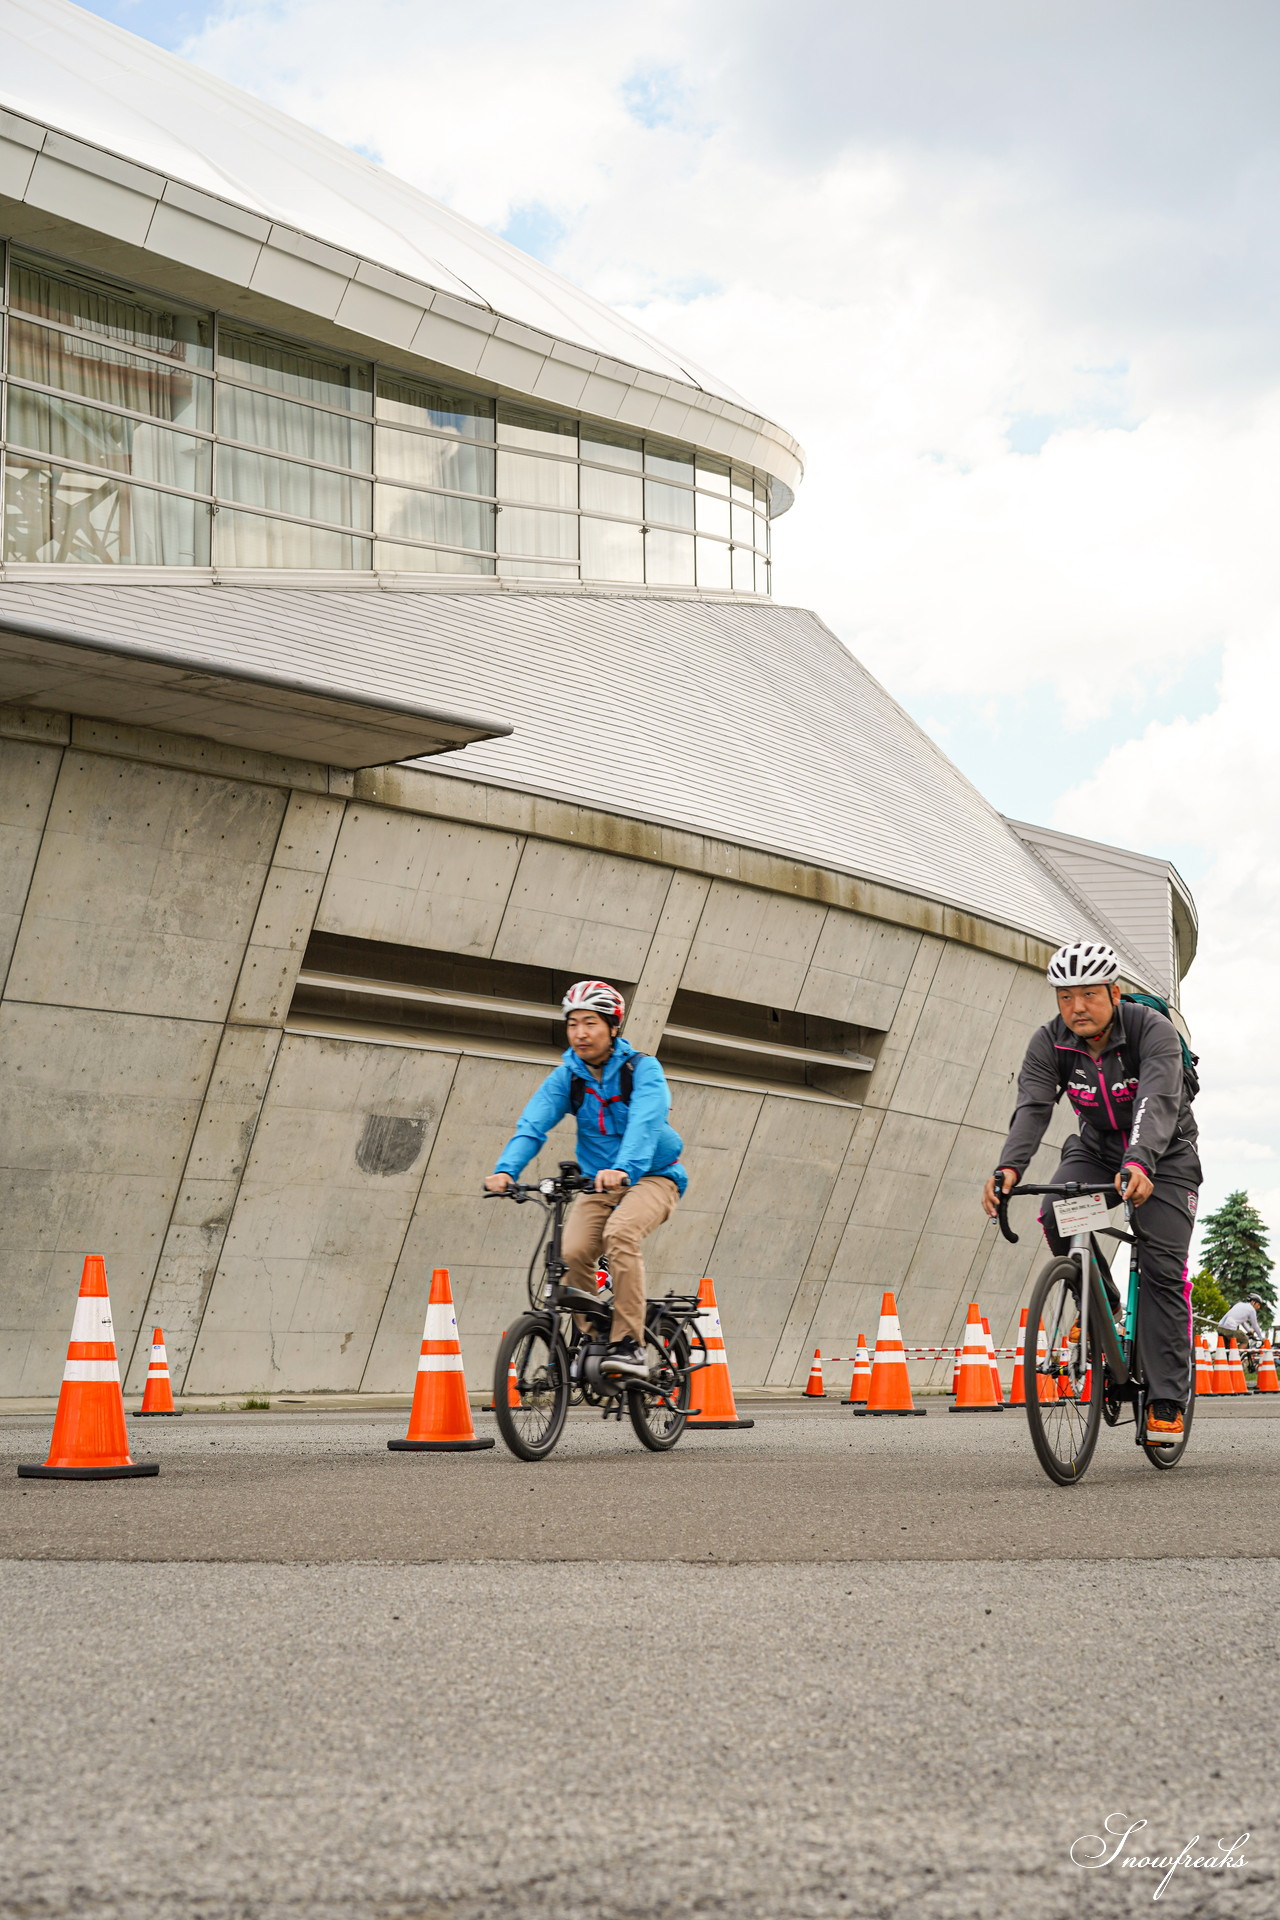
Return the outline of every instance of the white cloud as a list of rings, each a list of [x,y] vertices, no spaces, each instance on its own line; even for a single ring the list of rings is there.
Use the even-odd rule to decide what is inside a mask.
[[[466,10],[434,0],[365,0],[355,33],[346,0],[232,0],[183,51],[194,59],[366,152],[474,218],[498,228],[529,211],[560,237],[551,262],[729,380],[797,433],[810,453],[807,485],[776,537],[778,593],[818,608],[893,689],[937,714],[1032,694],[1030,723],[1062,761],[1063,825],[1155,851],[1178,844],[1203,850],[1202,948],[1186,994],[1205,1068],[1206,1202],[1261,1172],[1280,1144],[1280,1004],[1271,991],[1280,957],[1275,611],[1280,583],[1272,504],[1280,454],[1280,331],[1274,326],[1280,169],[1272,94],[1280,15],[1260,0],[1152,0],[1030,9],[1020,0],[900,0],[803,0],[783,13],[759,0],[625,8],[578,0]],[[1143,727],[1096,766],[1090,724],[1144,712],[1150,690],[1221,657],[1219,704],[1203,717]],[[1280,1186],[1264,1201],[1280,1230]]]

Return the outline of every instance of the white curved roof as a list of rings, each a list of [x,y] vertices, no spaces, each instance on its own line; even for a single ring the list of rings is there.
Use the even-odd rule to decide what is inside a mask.
[[[78,580],[19,581],[0,586],[0,610],[86,630],[128,651],[142,644],[200,667],[304,678],[312,691],[511,715],[514,732],[429,761],[430,769],[696,832],[887,884],[1055,943],[1084,933],[1081,904],[812,612],[764,603],[513,592],[462,594],[329,587],[132,585]],[[602,684],[618,688],[616,716],[600,740],[565,722],[564,688],[588,657]]]
[[[64,0],[5,0],[0,12],[0,105],[413,278],[564,340],[743,404],[730,387],[669,349],[543,265],[359,155],[209,74]]]

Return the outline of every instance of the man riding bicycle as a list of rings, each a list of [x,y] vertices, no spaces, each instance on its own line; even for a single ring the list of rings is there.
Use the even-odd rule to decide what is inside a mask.
[[[1260,1294],[1252,1293],[1245,1299],[1233,1305],[1217,1324],[1220,1331],[1228,1338],[1245,1334],[1249,1346],[1260,1348],[1263,1336],[1259,1318],[1259,1310],[1266,1304]]]
[[[602,1251],[608,1259],[614,1294],[611,1340],[600,1371],[628,1378],[647,1379],[650,1371],[644,1348],[646,1299],[642,1240],[670,1216],[688,1184],[681,1161],[682,1141],[669,1124],[670,1094],[659,1061],[634,1049],[619,1031],[626,1013],[623,996],[609,984],[594,979],[572,985],[562,1003],[568,1044],[561,1063],[532,1096],[485,1186],[490,1193],[504,1193],[545,1143],[550,1130],[572,1111],[577,1115],[577,1164],[593,1179],[594,1191],[576,1196],[565,1219],[563,1243],[568,1285],[595,1292],[595,1270]]]
[[[1184,1278],[1202,1175],[1179,1035],[1170,1020],[1156,1009],[1121,1000],[1119,958],[1105,943],[1074,942],[1061,947],[1051,958],[1047,979],[1056,988],[1059,1013],[1032,1035],[1019,1077],[1017,1105],[1000,1158],[1003,1192],[1010,1193],[1039,1147],[1057,1101],[1065,1091],[1079,1122],[1079,1134],[1069,1137],[1051,1183],[1115,1184],[1117,1206],[1122,1194],[1131,1202],[1143,1283],[1137,1342],[1148,1397],[1147,1444],[1166,1445],[1182,1435],[1191,1379],[1190,1287]],[[1039,1218],[1051,1250],[1060,1256],[1067,1248],[1047,1204]],[[985,1184],[982,1201],[989,1217],[997,1214],[995,1174]]]

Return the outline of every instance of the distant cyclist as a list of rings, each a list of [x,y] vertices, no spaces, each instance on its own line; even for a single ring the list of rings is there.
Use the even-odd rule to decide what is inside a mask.
[[[646,1293],[642,1241],[672,1214],[687,1185],[682,1142],[669,1123],[670,1095],[659,1061],[636,1050],[619,1032],[626,1012],[623,996],[606,982],[591,980],[572,985],[562,1003],[568,1044],[562,1062],[532,1096],[485,1186],[489,1192],[504,1192],[543,1146],[551,1129],[573,1111],[577,1116],[577,1160],[584,1173],[594,1177],[594,1192],[578,1194],[566,1215],[562,1252],[568,1267],[567,1284],[594,1292],[596,1267],[601,1251],[607,1256],[614,1294],[611,1338],[601,1371],[642,1379],[650,1372],[644,1349]]]
[[[1249,1346],[1261,1348],[1263,1335],[1258,1312],[1265,1304],[1261,1295],[1254,1293],[1231,1307],[1218,1323],[1219,1329],[1227,1339],[1245,1334]]]
[[[1033,1033],[1019,1077],[1017,1104],[1000,1160],[1004,1192],[1010,1192],[1039,1147],[1059,1097],[1066,1093],[1079,1123],[1079,1133],[1065,1141],[1062,1160],[1050,1183],[1115,1184],[1118,1198],[1126,1176],[1140,1258],[1142,1294],[1138,1331],[1139,1354],[1148,1395],[1147,1443],[1164,1446],[1181,1433],[1191,1380],[1190,1290],[1184,1276],[1202,1176],[1179,1036],[1171,1021],[1155,1009],[1121,1000],[1119,958],[1105,943],[1074,942],[1061,947],[1051,958],[1047,976],[1057,993],[1059,1015]],[[1047,1202],[1039,1219],[1055,1254],[1067,1251]],[[997,1212],[994,1175],[986,1181],[982,1201],[989,1216]]]

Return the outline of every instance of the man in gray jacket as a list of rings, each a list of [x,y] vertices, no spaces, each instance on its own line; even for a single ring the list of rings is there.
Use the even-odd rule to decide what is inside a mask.
[[[998,1167],[1005,1193],[1011,1191],[1038,1149],[1060,1095],[1068,1095],[1080,1129],[1064,1143],[1063,1158],[1050,1183],[1113,1184],[1117,1205],[1126,1179],[1143,1281],[1137,1345],[1148,1394],[1147,1441],[1160,1446],[1181,1435],[1191,1379],[1191,1289],[1185,1273],[1202,1175],[1179,1035],[1169,1019],[1155,1009],[1121,1001],[1120,962],[1112,949],[1100,943],[1074,942],[1059,949],[1050,962],[1047,978],[1057,991],[1059,1014],[1032,1035],[1019,1077],[1017,1104]],[[1047,1203],[1039,1217],[1053,1252],[1067,1251]],[[984,1187],[983,1207],[995,1216],[995,1174]]]

